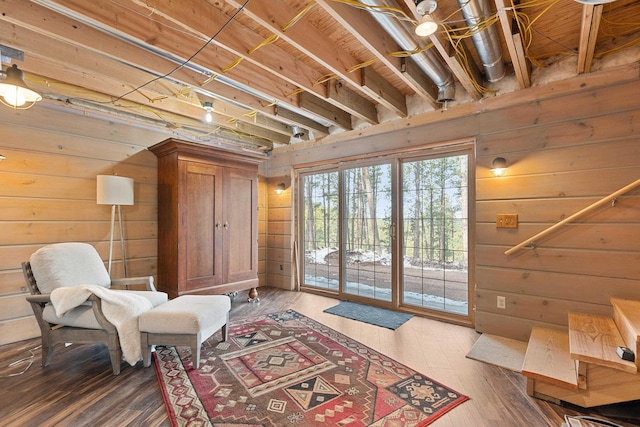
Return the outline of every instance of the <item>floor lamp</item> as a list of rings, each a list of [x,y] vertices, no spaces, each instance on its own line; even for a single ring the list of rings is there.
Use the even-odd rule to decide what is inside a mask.
[[[113,242],[115,215],[117,205],[120,230],[121,247],[124,277],[127,277],[123,227],[121,209],[121,205],[134,205],[134,179],[112,175],[97,175],[97,204],[112,205],[111,214],[110,242],[109,249],[108,272],[111,277],[111,267],[113,247]]]

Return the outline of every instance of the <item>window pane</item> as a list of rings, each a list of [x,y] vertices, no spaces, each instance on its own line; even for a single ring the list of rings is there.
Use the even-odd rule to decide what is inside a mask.
[[[338,176],[338,172],[330,172],[311,175],[307,175],[302,178],[303,192],[302,202],[303,206],[303,218],[304,280],[305,285],[338,291],[339,281],[339,258],[338,245],[339,217]]]
[[[382,164],[343,170],[344,201],[343,214],[343,257],[345,269],[344,273],[345,293],[387,301],[392,299],[390,231],[391,221],[391,164]]]

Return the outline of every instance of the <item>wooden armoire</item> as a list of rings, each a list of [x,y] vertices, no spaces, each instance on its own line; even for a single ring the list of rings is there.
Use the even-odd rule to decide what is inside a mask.
[[[265,159],[252,153],[236,152],[220,149],[210,146],[170,138],[149,148],[158,158],[158,289],[168,293],[170,298],[186,294],[215,294],[232,293],[248,289],[252,298],[257,297],[258,244],[257,239],[258,214],[257,193],[258,165]]]

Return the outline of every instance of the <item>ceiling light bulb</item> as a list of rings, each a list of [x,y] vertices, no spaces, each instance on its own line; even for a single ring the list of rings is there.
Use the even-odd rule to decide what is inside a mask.
[[[24,108],[24,109],[29,108],[42,99],[41,95],[34,91],[28,88],[24,80],[23,72],[14,64],[4,72],[5,76],[4,80],[0,80],[0,93],[1,101],[7,105],[14,108],[22,107]],[[23,107],[25,104],[29,104],[25,107]]]
[[[576,2],[589,5],[595,5],[609,3],[614,1],[616,0],[576,0]]]
[[[415,28],[415,33],[419,36],[424,37],[429,36],[435,33],[438,29],[438,25],[432,17],[428,13],[422,17],[420,24]]]
[[[10,87],[5,90],[3,96],[8,104],[15,107],[19,107],[23,106],[26,102],[26,96],[22,93],[22,89],[16,86],[17,87]]]
[[[507,170],[507,162],[505,158],[501,157],[496,157],[492,162],[492,167],[491,171],[493,175],[498,177],[501,176],[505,175],[505,174]]]
[[[214,111],[213,104],[213,103],[209,101],[205,101],[204,103],[203,101],[203,107],[206,111],[205,118],[206,123],[210,123],[213,121],[213,117],[212,112]]]

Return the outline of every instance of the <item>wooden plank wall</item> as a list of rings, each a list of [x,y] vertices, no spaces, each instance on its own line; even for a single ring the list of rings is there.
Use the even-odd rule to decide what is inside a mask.
[[[135,183],[135,205],[122,207],[128,271],[129,276],[155,274],[157,261],[157,162],[155,156],[144,148],[167,137],[157,132],[53,109],[38,105],[29,110],[15,112],[4,107],[0,108],[0,153],[7,157],[0,163],[0,266],[0,345],[40,335],[30,307],[24,298],[26,290],[20,264],[41,246],[54,242],[81,241],[94,245],[104,260],[108,260],[111,206],[96,205],[96,174],[116,174],[133,178]],[[114,243],[112,274],[116,277],[122,277],[122,269],[120,245]],[[116,240],[120,236],[116,228]]]
[[[135,205],[122,207],[124,223],[128,276],[157,275],[157,158],[146,148],[172,135],[132,126],[130,124],[104,120],[38,105],[29,110],[16,112],[0,107],[0,153],[7,158],[0,162],[0,265],[0,345],[38,336],[39,331],[30,307],[24,297],[27,293],[20,265],[39,247],[55,242],[82,241],[94,245],[106,264],[109,248],[110,206],[96,205],[96,174],[116,174],[133,178],[135,183]],[[259,220],[259,278],[262,285],[266,284],[266,235],[268,210],[267,179],[260,175],[258,188]],[[112,267],[113,277],[122,277],[121,252],[119,242],[115,240]],[[120,240],[116,223],[115,239]]]
[[[528,337],[532,325],[567,325],[567,312],[574,311],[610,316],[612,312],[609,300],[611,296],[640,299],[640,187],[617,199],[615,207],[609,204],[560,229],[536,244],[536,249],[523,249],[507,257],[504,251],[640,178],[640,139],[637,127],[640,111],[638,101],[627,95],[640,91],[640,84],[635,81],[536,102],[487,115],[486,131],[478,139],[479,162],[488,166],[496,155],[507,158],[510,166],[506,177],[494,178],[486,167],[478,169],[476,212],[477,266],[476,329],[524,340]],[[520,225],[517,230],[495,229],[496,213],[518,213]],[[500,295],[506,297],[506,309],[497,308],[495,298]],[[509,129],[500,129],[500,122],[512,123]]]
[[[618,69],[585,75],[488,99],[473,105],[465,104],[380,125],[375,129],[366,129],[328,137],[323,142],[276,148],[267,166],[269,176],[290,176],[295,165],[313,162],[330,162],[341,158],[470,138],[476,138],[476,225],[476,258],[475,327],[479,331],[526,340],[533,324],[563,326],[567,324],[567,313],[571,310],[607,315],[611,313],[610,296],[640,299],[640,188],[618,199],[617,206],[604,208],[557,232],[540,244],[535,251],[524,250],[512,256],[503,255],[505,250],[622,187],[640,178],[640,97],[639,64],[632,64]],[[495,229],[495,218],[498,213],[519,214],[520,227],[515,230]],[[509,161],[508,175],[498,178],[489,173],[492,160],[500,155]],[[498,309],[495,304],[497,295],[506,296],[506,309]],[[270,246],[269,254],[277,252]]]
[[[293,274],[295,270],[292,252],[292,225],[292,197],[293,193],[291,185],[291,181],[290,176],[277,176],[269,178],[267,187],[268,209],[268,220],[267,251],[268,257],[266,266],[267,285],[289,290],[294,288]],[[280,195],[275,192],[279,183],[284,183],[286,188]]]
[[[258,274],[259,286],[266,286],[266,265],[267,259],[266,246],[268,217],[268,201],[267,194],[268,180],[264,175],[259,175],[258,180]],[[240,296],[245,299],[246,295],[243,294]]]

